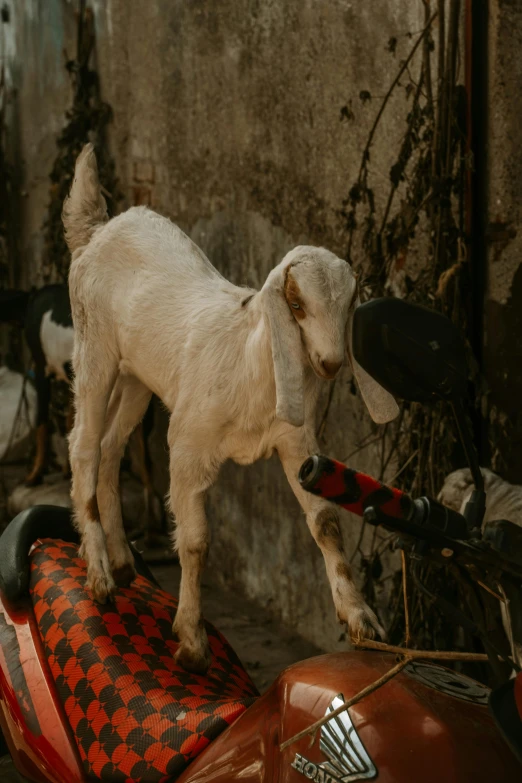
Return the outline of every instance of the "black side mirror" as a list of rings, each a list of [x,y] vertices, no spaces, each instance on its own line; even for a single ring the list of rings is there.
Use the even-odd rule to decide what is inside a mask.
[[[468,371],[468,360],[465,342],[459,331],[449,319],[433,310],[395,298],[380,298],[359,306],[354,313],[353,336],[353,355],[357,362],[382,386],[393,395],[408,401],[425,403],[440,397],[451,402],[468,462],[476,487],[464,513],[470,530],[478,530],[484,517],[485,509],[484,482],[462,402],[467,393]]]
[[[353,338],[353,351],[355,359],[365,370],[393,395],[409,401],[427,402],[436,397],[450,399],[463,397],[466,393],[468,370],[465,344],[458,330],[450,320],[436,311],[398,299],[384,298],[371,301],[358,307],[354,315]]]

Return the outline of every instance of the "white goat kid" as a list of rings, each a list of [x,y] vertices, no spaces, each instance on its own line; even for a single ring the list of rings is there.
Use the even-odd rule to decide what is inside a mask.
[[[486,495],[486,509],[484,519],[484,523],[495,520],[508,520],[522,527],[522,486],[511,484],[490,470],[481,467]],[[473,478],[469,468],[455,470],[447,476],[438,497],[440,502],[458,512],[463,513],[474,488]]]
[[[483,524],[496,520],[507,520],[522,527],[522,486],[510,484],[489,469],[481,468],[486,494],[486,508]],[[522,667],[522,621],[518,608],[520,604],[520,591],[515,581],[508,580],[503,583],[506,602],[500,603],[500,610],[507,637],[511,644],[513,659]],[[440,502],[452,509],[463,514],[474,488],[473,478],[469,468],[455,470],[447,476],[438,497]]]
[[[168,436],[170,451],[170,505],[176,521],[175,543],[182,568],[179,605],[174,625],[180,644],[175,658],[188,670],[204,672],[209,664],[208,641],[201,619],[200,578],[209,546],[203,495],[216,479],[220,465],[230,458],[244,465],[277,451],[295,495],[306,513],[308,526],[323,555],[338,617],[355,637],[383,633],[376,617],[358,592],[344,556],[337,512],[331,503],[303,492],[296,477],[301,463],[318,448],[314,436],[316,402],[320,378],[332,379],[340,369],[350,337],[352,314],[358,301],[356,281],[348,264],[324,249],[297,247],[272,271],[260,292],[235,286],[221,276],[197,246],[175,224],[143,207],[133,208],[108,222],[92,145],[85,146],[77,161],[74,181],[62,213],[72,259],[69,280],[75,335],[73,363],[75,376],[76,424],[69,440],[73,480],[72,497],[93,597],[103,603],[118,585],[128,584],[134,576],[133,560],[123,529],[118,491],[119,463],[126,440],[144,413],[152,391],[158,395],[171,412]],[[397,414],[396,402],[351,359],[362,393],[375,421],[386,422]]]

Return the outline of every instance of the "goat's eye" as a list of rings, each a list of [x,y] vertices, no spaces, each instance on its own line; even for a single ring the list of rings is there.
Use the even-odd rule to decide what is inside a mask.
[[[302,309],[301,308],[298,302],[292,302],[291,305],[291,307],[296,310]]]

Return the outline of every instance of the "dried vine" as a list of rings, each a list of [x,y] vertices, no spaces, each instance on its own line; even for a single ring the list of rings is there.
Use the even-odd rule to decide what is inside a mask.
[[[73,90],[72,108],[66,114],[66,123],[57,140],[58,153],[50,175],[51,182],[48,215],[44,223],[44,247],[42,273],[45,281],[66,280],[69,266],[69,253],[64,239],[61,215],[63,202],[70,189],[76,158],[86,141],[92,141],[96,148],[100,179],[106,198],[110,215],[115,213],[117,201],[121,198],[116,181],[114,163],[108,151],[107,138],[108,127],[112,119],[112,111],[109,105],[101,100],[99,81],[97,73],[90,65],[95,45],[94,15],[91,9],[86,7],[85,0],[80,0],[77,30],[77,50],[75,58],[66,62],[66,68],[70,76]]]
[[[348,236],[347,259],[357,270],[369,297],[393,295],[435,308],[447,315],[468,335],[471,291],[465,225],[465,178],[470,162],[466,154],[466,92],[458,80],[460,0],[421,0],[424,11],[424,26],[420,34],[410,36],[413,42],[380,105],[363,150],[358,173],[342,209]],[[447,474],[463,464],[451,410],[445,402],[432,406],[403,403],[399,420],[370,441],[381,440],[380,479],[394,465],[394,482],[410,493],[436,496]],[[471,648],[471,638],[457,638],[454,629],[423,593],[413,588],[409,597],[409,633],[413,647],[448,649],[459,643]],[[405,129],[390,169],[387,193],[377,192],[373,185],[372,154],[392,94],[403,90],[407,107]],[[364,529],[353,556],[359,556],[364,574],[363,590],[368,601],[375,604],[377,585],[382,584],[381,556],[393,544],[395,536],[386,536],[374,529],[369,551],[363,552]],[[422,577],[431,592],[461,606],[469,601],[469,588],[447,574],[446,570],[423,564]],[[390,641],[401,642],[406,632],[403,592],[404,581],[400,571],[392,576],[392,606],[388,626]],[[341,110],[341,119],[354,120],[353,101]],[[397,55],[397,38],[391,38],[387,47],[392,57]],[[475,409],[475,391],[470,381],[469,413]],[[366,89],[358,97],[367,105],[372,96]]]

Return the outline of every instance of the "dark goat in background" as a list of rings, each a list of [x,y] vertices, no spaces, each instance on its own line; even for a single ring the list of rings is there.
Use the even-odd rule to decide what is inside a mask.
[[[51,395],[51,378],[54,377],[70,385],[71,377],[71,363],[74,334],[68,291],[66,286],[57,284],[45,286],[32,292],[16,290],[12,291],[0,291],[0,321],[22,327],[34,363],[35,381],[37,396],[36,437],[36,453],[32,469],[26,479],[26,485],[33,486],[40,482],[47,465],[49,433],[49,411]],[[67,431],[72,423],[72,406],[69,400],[67,415]]]
[[[49,413],[51,397],[51,377],[65,381],[70,388],[72,377],[71,363],[74,333],[68,289],[66,285],[52,284],[30,292],[15,290],[0,291],[0,322],[13,324],[23,329],[34,365],[37,400],[36,433],[36,453],[32,468],[26,479],[26,485],[33,486],[40,482],[47,466],[49,438]],[[146,492],[147,508],[152,515],[152,501],[154,493],[151,476],[151,460],[147,444],[153,425],[153,407],[151,403],[137,432],[136,467]],[[67,433],[71,428],[73,416],[72,394],[70,394],[66,413]]]

